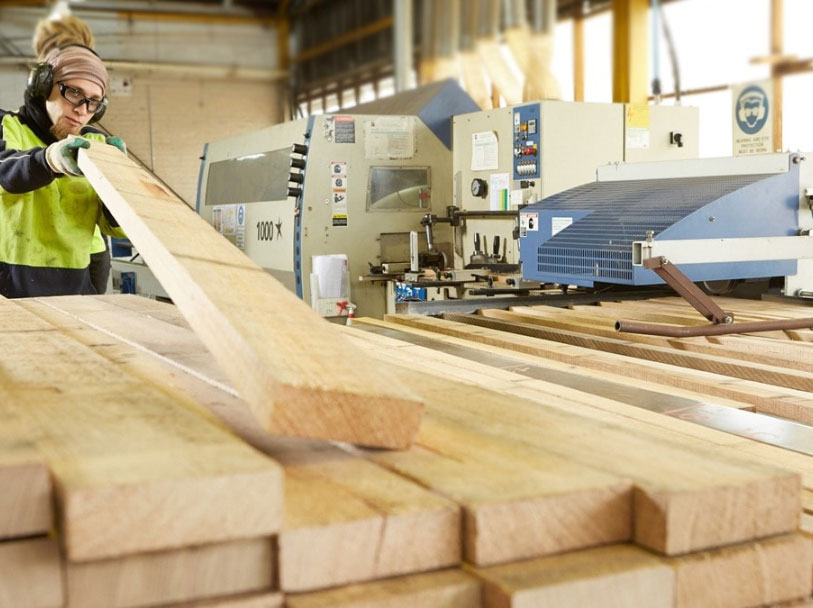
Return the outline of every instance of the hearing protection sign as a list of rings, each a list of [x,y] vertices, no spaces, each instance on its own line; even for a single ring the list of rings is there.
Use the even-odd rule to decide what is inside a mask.
[[[772,115],[773,103],[772,86],[770,80],[758,83],[752,83],[732,87],[733,141],[733,155],[739,155],[773,153],[773,124]]]
[[[348,222],[347,205],[347,162],[343,161],[331,161],[330,166],[331,192],[332,212],[332,226],[347,226]]]

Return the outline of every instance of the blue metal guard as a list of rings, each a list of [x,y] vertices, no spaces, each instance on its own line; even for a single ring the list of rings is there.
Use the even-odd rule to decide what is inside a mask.
[[[776,174],[762,175],[720,176],[591,183],[556,194],[530,206],[526,210],[539,211],[539,233],[528,233],[521,241],[522,259],[526,278],[561,283],[580,278],[588,282],[633,283],[633,269],[631,261],[632,242],[646,240],[648,230],[656,236],[707,205],[763,180],[773,180]],[[550,220],[558,216],[575,218],[572,224],[551,236]],[[728,233],[731,222],[724,221],[718,227]],[[739,207],[745,217],[752,212],[748,209]]]

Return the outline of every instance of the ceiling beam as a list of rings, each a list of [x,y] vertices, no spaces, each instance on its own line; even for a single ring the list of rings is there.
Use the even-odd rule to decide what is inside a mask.
[[[388,16],[349,31],[326,42],[306,49],[296,55],[293,59],[293,63],[300,63],[328,53],[356,41],[372,35],[392,28],[394,23],[394,16]]]

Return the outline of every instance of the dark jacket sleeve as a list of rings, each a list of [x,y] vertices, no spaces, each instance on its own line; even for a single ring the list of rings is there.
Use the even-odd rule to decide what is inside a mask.
[[[45,158],[45,148],[34,148],[27,150],[16,150],[7,148],[2,131],[2,126],[0,122],[0,186],[8,193],[16,194],[33,191],[51,183],[57,176],[49,167]]]

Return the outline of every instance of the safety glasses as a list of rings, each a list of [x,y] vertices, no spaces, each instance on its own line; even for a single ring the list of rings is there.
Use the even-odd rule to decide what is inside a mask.
[[[58,85],[61,96],[74,106],[77,107],[83,104],[85,104],[89,113],[95,113],[107,104],[107,99],[97,99],[85,97],[81,91],[77,89],[60,82]]]

